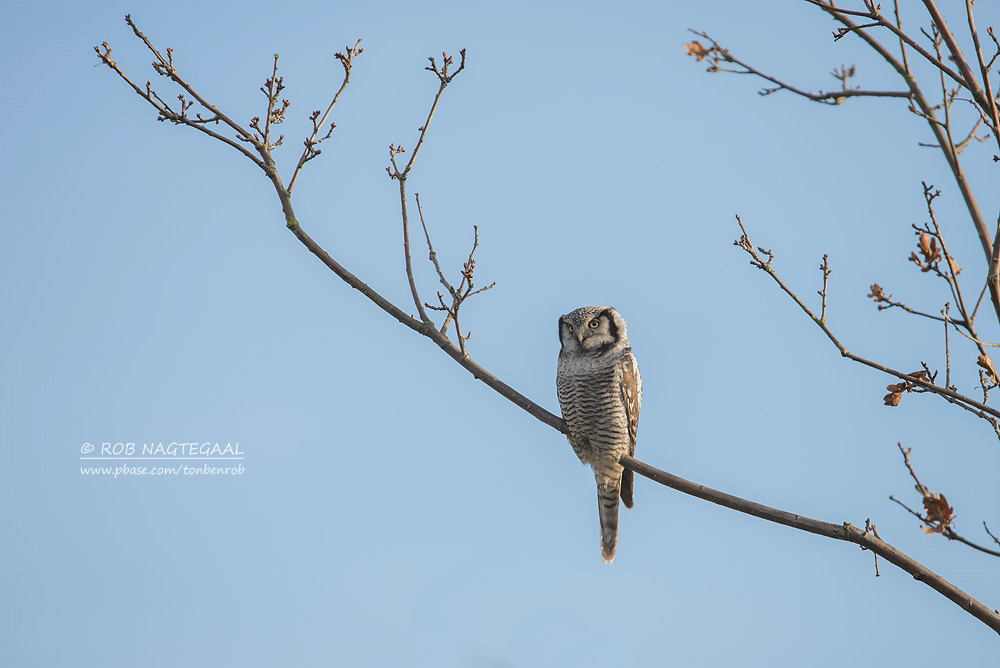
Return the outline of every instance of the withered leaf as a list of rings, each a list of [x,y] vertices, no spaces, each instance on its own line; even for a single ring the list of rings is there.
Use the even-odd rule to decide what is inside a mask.
[[[884,405],[889,406],[898,406],[900,402],[902,395],[907,389],[907,384],[904,382],[896,384],[890,384],[885,387],[891,393],[883,396]]]
[[[888,394],[883,397],[884,405],[889,406],[898,406],[900,402],[902,396],[902,392],[893,392]]]
[[[926,233],[921,233],[919,240],[919,247],[927,262],[932,262],[939,258],[940,253],[937,247],[936,239]]]
[[[685,43],[684,45],[687,55],[696,57],[697,61],[700,61],[711,53],[712,49],[707,49],[696,40],[689,43]]]
[[[882,287],[875,283],[870,286],[870,292],[867,297],[874,299],[877,302],[887,301]]]
[[[930,522],[935,522],[945,526],[949,525],[955,518],[953,508],[949,506],[944,495],[937,492],[933,494],[924,495],[923,503],[926,511],[927,517]]]
[[[953,275],[958,277],[962,270],[954,258],[949,256],[948,260]]]
[[[931,271],[941,259],[941,252],[937,245],[937,240],[931,235],[926,232],[920,232],[918,240],[918,250],[923,257],[922,261],[915,253],[911,253],[909,260],[920,266],[923,272]]]
[[[998,382],[998,376],[992,361],[988,355],[982,354],[978,356],[977,364],[984,369],[985,369],[990,380],[994,383]]]

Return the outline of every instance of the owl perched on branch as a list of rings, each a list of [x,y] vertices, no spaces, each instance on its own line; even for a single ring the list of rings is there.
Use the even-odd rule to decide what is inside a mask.
[[[568,427],[570,444],[581,461],[593,468],[598,490],[602,556],[606,563],[611,563],[615,555],[618,531],[619,497],[628,509],[633,506],[633,472],[622,467],[618,462],[622,455],[634,456],[642,390],[639,368],[629,346],[626,322],[614,308],[599,306],[579,308],[561,317],[558,322],[561,345],[556,382],[559,404]]]

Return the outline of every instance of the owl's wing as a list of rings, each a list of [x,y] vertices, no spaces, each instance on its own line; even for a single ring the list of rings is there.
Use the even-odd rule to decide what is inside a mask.
[[[619,363],[621,367],[620,394],[625,409],[629,434],[629,456],[634,457],[636,444],[638,423],[641,404],[642,386],[640,372],[635,358],[629,347]],[[634,504],[633,495],[634,476],[631,470],[625,469],[622,474],[621,493],[621,498],[627,508],[632,508]]]

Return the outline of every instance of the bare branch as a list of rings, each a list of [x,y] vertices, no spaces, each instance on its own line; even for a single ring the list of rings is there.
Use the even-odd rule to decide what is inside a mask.
[[[172,55],[173,48],[167,48],[168,58],[164,59],[160,53],[150,42],[131,19],[130,15],[126,14],[125,21],[132,29],[134,33],[157,58],[152,64],[155,71],[162,76],[166,76],[179,85],[205,108],[211,112],[236,132],[238,136],[249,139],[249,133],[241,126],[222,113],[199,94],[185,81],[179,75],[173,64]]]
[[[911,314],[943,322],[947,320],[943,317],[922,312],[914,309],[901,302],[894,301],[891,294],[886,296],[882,287],[876,283],[870,286],[870,292],[867,296],[873,299],[876,303],[879,311],[886,310],[894,307],[902,309]],[[963,324],[959,321],[958,324]]]
[[[839,105],[851,97],[887,97],[910,98],[913,94],[909,91],[871,91],[858,88],[848,88],[847,80],[854,76],[855,70],[854,66],[834,70],[833,76],[842,82],[842,90],[830,92],[821,91],[814,93],[801,89],[762,72],[734,56],[706,33],[691,29],[689,31],[711,42],[713,46],[706,51],[697,41],[687,45],[689,54],[708,58],[710,63],[709,72],[728,72],[738,74],[750,74],[775,84],[774,88],[764,88],[759,91],[760,96],[769,95],[782,89],[822,104]],[[742,69],[738,70],[724,68],[720,63],[730,63]]]
[[[909,46],[940,70],[962,85],[966,83],[961,76],[921,46],[899,28],[880,13],[880,7],[866,2],[870,12],[857,12],[841,9],[832,3],[821,0],[805,0],[828,12],[843,23],[846,27],[834,32],[835,40],[848,33],[855,32],[860,35],[864,34],[863,28],[874,27],[884,27],[894,34],[900,41]],[[874,23],[865,25],[856,24],[846,18],[850,16],[856,16],[874,19]]]
[[[235,124],[213,107],[204,105],[215,114],[211,119],[202,119],[199,115],[196,119],[192,119],[183,112],[179,113],[172,110],[156,93],[151,86],[151,82],[147,81],[145,88],[140,88],[128,77],[111,56],[112,49],[108,43],[104,41],[102,52],[101,47],[95,46],[94,48],[102,62],[117,73],[139,96],[143,98],[159,112],[158,120],[171,122],[177,125],[186,125],[206,134],[228,145],[242,153],[259,167],[264,170],[264,162],[246,148],[232,139],[205,127],[206,123],[223,121],[231,126]],[[239,137],[249,137],[241,127]]]
[[[994,29],[991,25],[987,30],[987,32],[995,46],[994,54],[986,65],[986,70],[990,71],[998,57],[1000,57],[1000,43],[994,33]],[[994,98],[995,102],[996,98]]]
[[[445,89],[465,67],[466,55],[466,49],[460,50],[461,58],[461,63],[458,69],[448,75],[448,68],[453,63],[453,59],[443,52],[443,68],[439,70],[433,57],[428,58],[432,65],[424,69],[434,72],[438,76],[440,85],[427,118],[423,125],[419,129],[420,133],[417,143],[405,168],[401,172],[397,167],[391,177],[402,181],[407,177],[423,144],[432,119],[436,111],[438,103]]]
[[[947,320],[945,321],[944,328],[945,351],[946,363],[946,382],[945,386],[950,389],[958,389],[951,385],[950,376],[950,372],[951,368],[950,359],[949,330]],[[950,303],[946,303],[944,314],[947,319],[950,310]]]
[[[843,346],[827,325],[810,310],[793,291],[784,284],[771,267],[773,253],[753,246],[749,239],[740,217],[736,216],[737,221],[743,233],[734,243],[751,256],[750,264],[762,270],[770,276],[779,286],[819,327],[844,357],[902,380],[907,384],[938,395],[951,403],[967,408],[976,415],[985,419],[987,415],[1000,419],[1000,412],[976,400],[912,374],[906,374],[851,353]],[[768,261],[764,261],[760,253],[768,255]]]
[[[393,169],[386,168],[390,177],[398,182],[399,187],[403,227],[405,266],[412,297],[420,318],[424,323],[429,321],[424,308],[424,302],[420,299],[413,275],[409,239],[408,218],[405,185],[406,180],[422,147],[439,102],[445,89],[465,67],[466,49],[461,49],[461,66],[449,75],[448,70],[453,63],[452,58],[443,53],[443,67],[439,70],[433,58],[429,58],[431,66],[424,69],[432,71],[438,76],[439,86],[426,120],[419,130],[420,134],[416,145],[405,168],[400,170],[395,159],[396,154],[404,152],[404,148],[390,145],[390,161]],[[460,351],[464,355],[464,343]]]
[[[904,459],[904,464],[915,483],[916,490],[921,494],[923,504],[926,510],[926,515],[919,514],[891,495],[890,500],[894,501],[923,522],[922,530],[929,535],[940,534],[951,540],[957,541],[984,553],[1000,557],[1000,552],[989,549],[969,541],[956,533],[952,525],[955,518],[954,509],[950,507],[944,495],[936,492],[932,493],[919,479],[910,461],[912,449],[908,448],[904,450],[901,444],[896,443]]]
[[[915,77],[911,75],[908,62],[904,65],[865,30],[855,33],[880,55],[901,76],[913,95],[912,99],[921,116],[927,120],[952,171],[955,182],[961,192],[987,259],[994,258],[994,249],[1000,249],[1000,243],[995,244],[989,232],[956,153],[950,149],[950,144],[941,124],[935,120],[934,109],[926,100]],[[994,309],[1000,321],[1000,258],[991,262],[988,284]],[[806,0],[825,11],[846,27],[854,26],[850,13],[822,0]],[[935,60],[928,52],[903,34],[899,28],[892,26],[894,34],[905,44],[909,45],[926,58]],[[948,69],[949,76],[957,80],[954,72]],[[1000,242],[1000,225],[996,240]]]
[[[933,270],[947,282],[956,301],[962,318],[960,325],[969,331],[968,339],[977,342],[981,353],[986,354],[974,327],[974,317],[967,311],[958,278],[961,270],[957,262],[948,250],[947,244],[941,231],[933,205],[933,201],[940,195],[940,191],[934,189],[933,185],[922,182],[923,192],[930,220],[933,225],[933,231],[925,224],[923,228],[913,226],[918,235],[928,234],[932,239],[932,245],[934,240],[940,243],[940,254],[944,260],[945,272],[940,271],[940,262],[930,263]],[[950,318],[946,317],[947,320],[954,323]],[[911,260],[916,256],[911,255]]]
[[[900,48],[900,52],[904,68],[907,74],[910,74],[910,69],[905,41],[899,38]],[[896,27],[902,30],[902,23],[899,8],[899,0],[894,0],[894,10],[896,21]]]
[[[423,214],[419,193],[415,193],[415,197],[422,226],[424,231],[429,253],[429,259],[437,271],[440,281],[454,299],[458,299],[458,294],[447,280],[438,262]],[[453,315],[449,312],[439,331],[443,334],[446,334],[447,328],[451,321]],[[437,293],[441,302],[441,310],[449,311],[448,310],[443,301],[441,294]],[[439,307],[432,307],[427,304],[424,305],[439,311]]]
[[[825,522],[780,510],[727,494],[673,475],[627,456],[623,456],[620,461],[623,466],[658,483],[694,497],[772,522],[830,538],[854,543],[877,554],[937,591],[995,631],[1000,634],[1000,615],[976,600],[943,578],[882,540],[873,533],[865,532],[846,522],[840,525]]]
[[[955,149],[957,153],[962,153],[973,140],[983,143],[989,141],[991,135],[987,134],[982,137],[977,136],[976,133],[981,125],[984,123],[985,119],[980,113],[980,117],[973,126],[966,138],[957,144],[955,144]]]
[[[820,266],[823,276],[823,287],[818,293],[822,299],[822,305],[820,321],[826,323],[827,296],[828,280],[829,276],[832,272],[828,264],[828,254],[824,254],[823,258],[823,262]]]
[[[1000,545],[1000,539],[997,538],[989,529],[985,521],[984,520],[983,525],[985,530],[988,535],[999,545]]]
[[[977,103],[983,110],[989,112],[994,122],[994,129],[996,129],[997,107],[991,95],[987,95],[980,85],[953,35],[933,0],[922,0],[935,25],[941,35],[951,54],[951,59],[955,62],[961,73],[961,78],[957,78],[951,71],[940,68],[951,76],[970,92]],[[981,54],[972,13],[971,3],[967,3],[968,19],[976,47],[977,53]],[[984,75],[988,79],[988,73],[984,69]],[[997,143],[1000,145],[1000,136]]]
[[[345,47],[345,52],[338,52],[334,55],[341,63],[344,69],[344,77],[341,85],[320,119],[318,110],[313,113],[310,118],[313,124],[314,129],[311,135],[304,140],[305,147],[291,178],[287,191],[291,194],[300,172],[305,163],[319,155],[322,151],[315,147],[330,137],[336,126],[334,122],[330,123],[328,132],[321,138],[317,138],[322,127],[326,125],[327,120],[349,82],[353,64],[353,59],[364,52],[364,48],[359,47],[362,39],[358,39],[354,47]]]

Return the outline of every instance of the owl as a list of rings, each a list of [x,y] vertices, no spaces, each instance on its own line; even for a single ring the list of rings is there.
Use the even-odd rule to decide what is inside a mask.
[[[591,466],[597,483],[602,556],[605,563],[611,563],[615,555],[618,531],[619,499],[630,509],[633,505],[633,472],[622,467],[618,462],[622,455],[634,456],[642,390],[639,368],[629,346],[626,322],[613,307],[592,306],[578,309],[559,318],[560,349],[556,380],[557,394],[573,450],[582,462]]]

